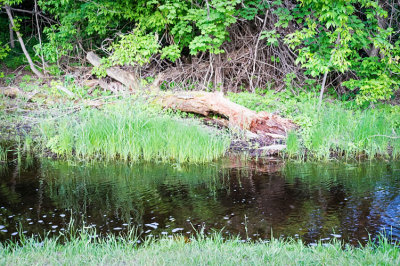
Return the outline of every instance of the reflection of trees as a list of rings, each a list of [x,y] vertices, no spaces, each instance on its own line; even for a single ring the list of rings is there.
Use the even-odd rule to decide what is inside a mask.
[[[185,220],[189,219],[195,225],[205,222],[207,228],[223,229],[234,234],[246,235],[244,222],[246,218],[248,233],[251,237],[255,234],[262,238],[268,238],[272,229],[275,236],[285,235],[290,236],[297,234],[309,240],[329,236],[333,229],[345,237],[356,238],[367,235],[367,229],[371,234],[378,231],[377,225],[384,223],[388,224],[398,222],[399,180],[394,171],[395,165],[382,163],[353,165],[343,164],[286,163],[285,165],[263,161],[244,161],[237,158],[216,164],[183,166],[179,165],[147,164],[138,164],[130,166],[122,164],[108,164],[74,165],[58,161],[42,161],[40,167],[27,170],[22,169],[16,177],[13,170],[5,172],[0,180],[0,202],[6,202],[8,214],[22,213],[22,221],[30,215],[37,215],[36,220],[44,213],[52,213],[54,209],[72,209],[75,220],[80,217],[87,222],[105,226],[99,231],[106,231],[125,223],[139,224],[155,222],[160,223],[159,230],[164,230],[168,226],[183,227],[185,231],[192,230],[191,224]],[[68,216],[62,221],[56,216],[53,224],[69,222]],[[0,216],[0,224],[9,222],[4,216]],[[36,231],[42,231],[43,227],[35,223]],[[36,206],[32,212],[26,208]],[[111,224],[112,219],[119,224]]]
[[[310,195],[309,201],[314,206],[313,210],[318,209],[320,213],[318,215],[310,216],[309,223],[322,225],[320,231],[326,235],[332,228],[341,234],[350,238],[359,239],[362,237],[368,237],[368,232],[373,234],[379,231],[379,224],[383,223],[380,217],[382,210],[374,211],[375,191],[381,189],[393,196],[399,195],[399,177],[395,174],[393,169],[398,168],[399,163],[371,163],[369,162],[355,165],[343,164],[344,163],[331,164],[311,163],[298,165],[296,164],[289,164],[282,171],[286,178],[289,182],[302,181],[302,185],[299,189],[307,191]],[[388,201],[389,195],[383,198],[383,202]],[[382,188],[382,184],[386,185]]]

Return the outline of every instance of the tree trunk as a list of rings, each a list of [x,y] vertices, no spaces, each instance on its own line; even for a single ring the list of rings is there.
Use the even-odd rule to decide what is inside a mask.
[[[21,35],[19,31],[15,31],[19,42],[26,58],[27,59],[31,69],[34,74],[36,75],[40,78],[44,78],[44,76],[35,66],[28,52],[27,51]],[[10,6],[8,5],[5,6],[5,7],[8,17],[13,28],[14,29],[15,29],[15,25],[11,12]]]
[[[9,23],[9,27],[10,41],[10,45],[13,50],[15,47],[14,33],[13,28],[11,23]]]
[[[324,74],[323,80],[322,82],[320,94],[319,99],[318,106],[318,110],[319,112],[322,102],[323,96],[325,89],[326,81],[328,73],[328,72],[327,70]]]
[[[39,23],[38,14],[38,5],[37,0],[35,0],[34,3],[35,16],[36,24],[38,35],[39,42],[40,48],[40,56],[42,63],[42,68],[44,72],[46,71],[45,66],[46,65],[42,51],[42,44],[41,31]]]

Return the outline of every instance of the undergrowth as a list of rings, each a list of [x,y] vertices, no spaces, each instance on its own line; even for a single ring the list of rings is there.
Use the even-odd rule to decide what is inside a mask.
[[[216,233],[211,237],[205,237],[200,234],[196,237],[177,236],[173,238],[162,238],[158,240],[147,239],[144,243],[138,245],[138,240],[134,234],[129,234],[125,237],[118,237],[111,235],[103,238],[97,237],[95,233],[82,232],[63,243],[60,239],[47,237],[43,240],[30,238],[22,238],[21,243],[11,242],[0,244],[0,265],[25,265],[29,264],[50,265],[56,264],[67,265],[112,265],[116,264],[153,265],[263,265],[267,264],[278,265],[374,265],[398,265],[400,261],[400,250],[383,237],[378,244],[370,242],[367,246],[357,248],[348,245],[344,246],[338,241],[333,241],[328,244],[319,243],[315,246],[309,246],[300,241],[273,239],[267,242],[261,242],[243,243],[238,239],[233,238],[226,240],[220,234]]]
[[[230,141],[229,136],[204,127],[194,120],[183,119],[175,115],[166,113],[156,109],[147,107],[142,103],[131,103],[128,102],[113,106],[107,106],[102,110],[90,109],[80,111],[72,116],[61,119],[44,122],[41,126],[47,148],[58,155],[67,159],[76,158],[82,160],[111,160],[136,161],[140,160],[168,162],[172,161],[200,163],[212,161],[224,155],[229,147]]]
[[[277,113],[291,119],[300,126],[299,130],[288,134],[286,154],[288,158],[327,160],[336,157],[342,157],[346,159],[364,157],[371,159],[379,157],[398,159],[400,155],[400,107],[387,104],[380,104],[363,110],[353,102],[349,101],[345,102],[333,99],[326,100],[318,110],[318,98],[316,93],[300,93],[296,95],[289,93],[275,93],[269,90],[265,95],[245,93],[230,94],[228,98],[255,111],[268,111]]]

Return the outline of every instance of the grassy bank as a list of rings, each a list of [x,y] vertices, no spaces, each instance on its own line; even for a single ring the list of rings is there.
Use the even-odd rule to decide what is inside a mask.
[[[69,159],[74,158],[81,160],[112,160],[180,162],[209,162],[224,155],[229,148],[230,139],[227,134],[206,128],[194,119],[183,119],[175,114],[167,113],[149,106],[149,102],[137,99],[149,97],[144,95],[131,99],[120,97],[101,96],[99,100],[107,104],[99,110],[92,107],[85,107],[85,101],[91,102],[97,100],[92,96],[86,96],[81,99],[68,100],[50,93],[45,97],[32,100],[22,98],[10,99],[3,97],[0,106],[0,139],[20,142],[22,148],[26,139],[39,143],[41,150],[49,150],[61,157]],[[318,109],[318,93],[292,92],[276,92],[271,89],[260,93],[228,93],[227,97],[233,101],[256,111],[270,111],[291,119],[299,125],[300,129],[295,132],[290,132],[287,141],[287,148],[282,155],[290,159],[311,160],[329,160],[333,158],[350,159],[373,158],[399,159],[400,153],[400,107],[381,103],[366,107],[357,106],[354,101],[342,101],[328,95]],[[16,137],[20,137],[19,141],[15,141]]]
[[[383,240],[378,245],[370,244],[361,248],[357,248],[349,246],[344,247],[338,242],[322,245],[308,246],[299,241],[293,241],[273,240],[267,243],[258,242],[252,243],[242,243],[237,240],[231,240],[225,241],[218,235],[208,238],[199,237],[191,239],[180,237],[173,239],[163,239],[155,241],[148,241],[138,247],[134,238],[118,238],[110,236],[104,239],[94,238],[87,234],[83,234],[61,245],[59,240],[46,238],[43,242],[30,239],[24,240],[21,244],[9,243],[0,245],[0,265],[26,265],[30,264],[47,265],[61,264],[66,265],[100,265],[123,264],[154,265],[261,265],[269,264],[276,265],[353,265],[398,265],[400,261],[400,249]]]
[[[76,158],[83,160],[113,160],[136,161],[187,162],[202,163],[211,161],[223,156],[229,147],[230,141],[229,136],[223,132],[219,132],[203,126],[198,122],[192,119],[183,119],[175,115],[166,113],[156,109],[147,107],[145,103],[123,101],[117,105],[110,105],[101,110],[94,109],[82,110],[70,116],[56,120],[49,120],[41,123],[41,129],[46,147],[61,157],[69,159]]]
[[[275,112],[291,119],[301,127],[298,131],[289,133],[285,154],[290,158],[327,160],[333,157],[352,158],[364,158],[373,159],[379,157],[397,159],[400,155],[400,107],[387,104],[378,104],[372,107],[362,108],[351,101],[341,101],[333,98],[325,100],[320,108],[318,108],[318,98],[316,93],[300,93],[296,95],[287,92],[279,93],[268,91],[265,95],[242,93],[229,95],[230,99],[251,109],[258,111],[265,111]]]

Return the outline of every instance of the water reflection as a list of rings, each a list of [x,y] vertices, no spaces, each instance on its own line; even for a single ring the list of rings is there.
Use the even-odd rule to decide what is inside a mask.
[[[358,164],[334,163],[325,164],[305,163],[283,163],[267,161],[243,161],[237,158],[231,158],[213,164],[189,166],[185,165],[139,164],[130,166],[123,164],[102,164],[80,165],[57,161],[43,160],[31,163],[28,168],[12,166],[0,173],[0,240],[10,239],[22,227],[28,235],[67,230],[71,218],[79,226],[95,227],[101,233],[121,233],[134,225],[142,235],[172,235],[177,233],[190,234],[204,227],[206,233],[220,229],[224,235],[239,235],[243,238],[264,239],[270,238],[272,232],[275,237],[286,236],[301,238],[308,242],[337,238],[356,244],[369,238],[369,233],[373,237],[383,231],[389,232],[395,239],[400,239],[400,164],[379,162]]]

